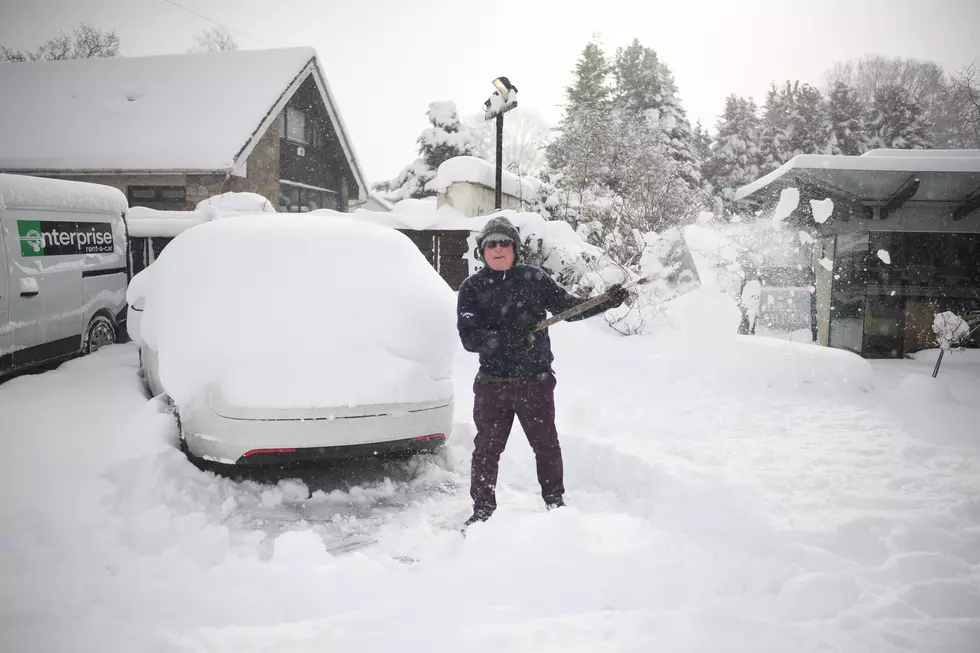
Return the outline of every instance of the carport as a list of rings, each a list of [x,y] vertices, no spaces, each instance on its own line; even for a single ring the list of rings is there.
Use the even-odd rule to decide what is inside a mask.
[[[800,155],[758,180],[738,190],[735,199],[745,211],[772,212],[785,189],[798,188],[801,201],[786,221],[814,236],[812,258],[816,279],[818,342],[823,345],[851,350],[867,358],[899,358],[936,344],[931,328],[935,312],[952,311],[963,317],[980,313],[980,150],[874,150],[860,156]],[[828,198],[834,206],[828,218],[822,210]],[[978,346],[975,332],[967,346]]]

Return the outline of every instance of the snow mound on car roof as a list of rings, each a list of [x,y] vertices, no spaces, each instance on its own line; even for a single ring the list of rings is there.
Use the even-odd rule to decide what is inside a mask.
[[[145,343],[158,353],[161,383],[179,406],[192,401],[213,383],[219,384],[225,399],[244,407],[308,408],[430,401],[452,396],[451,372],[456,345],[454,293],[407,237],[394,230],[344,217],[277,214],[244,216],[200,224],[175,238],[137,284],[146,300],[140,332]]]

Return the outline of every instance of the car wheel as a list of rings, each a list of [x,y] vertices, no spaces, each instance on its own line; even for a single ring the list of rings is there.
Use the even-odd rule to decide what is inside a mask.
[[[117,338],[116,328],[112,321],[104,315],[98,314],[92,318],[84,335],[82,352],[85,354],[90,354],[105,346],[111,345],[115,343]]]

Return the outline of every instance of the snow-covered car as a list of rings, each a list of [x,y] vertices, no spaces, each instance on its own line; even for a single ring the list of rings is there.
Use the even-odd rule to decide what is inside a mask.
[[[216,220],[193,227],[177,236],[154,263],[132,279],[127,296],[132,316],[128,325],[130,335],[140,348],[140,375],[152,395],[164,398],[175,409],[182,446],[193,457],[225,464],[253,465],[437,448],[450,437],[454,406],[452,371],[456,348],[455,295],[409,238],[393,229],[360,221],[346,214],[318,215],[277,214],[247,215]]]

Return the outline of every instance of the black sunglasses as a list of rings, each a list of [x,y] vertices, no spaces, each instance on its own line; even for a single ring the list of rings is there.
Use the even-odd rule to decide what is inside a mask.
[[[513,245],[514,241],[510,239],[504,239],[500,240],[493,240],[485,241],[484,246],[486,248],[496,248],[498,245],[502,247],[509,247]]]

